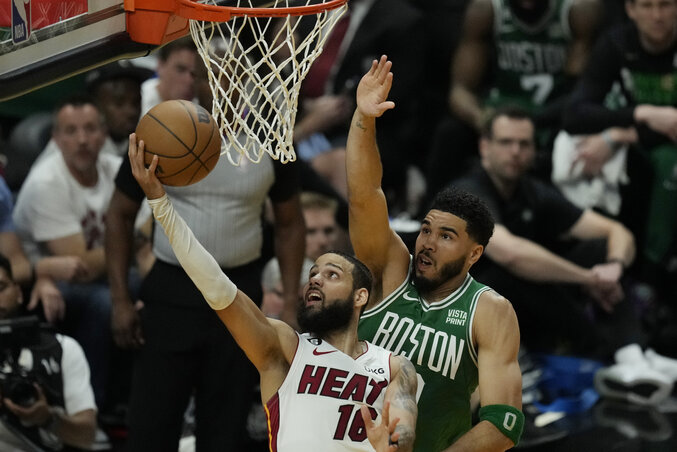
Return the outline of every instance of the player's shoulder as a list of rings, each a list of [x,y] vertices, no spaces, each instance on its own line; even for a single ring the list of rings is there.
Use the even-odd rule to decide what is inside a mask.
[[[415,367],[411,361],[405,357],[400,355],[391,354],[390,359],[391,375],[401,375],[405,378],[412,378],[416,379],[416,371]]]
[[[483,291],[478,300],[476,311],[476,320],[491,322],[495,321],[499,321],[507,316],[514,315],[514,309],[511,302],[506,298],[491,288],[490,290]]]
[[[301,337],[292,327],[283,321],[271,318],[267,318],[268,322],[275,329],[280,345],[280,349],[284,356],[287,362],[291,362],[300,343]]]

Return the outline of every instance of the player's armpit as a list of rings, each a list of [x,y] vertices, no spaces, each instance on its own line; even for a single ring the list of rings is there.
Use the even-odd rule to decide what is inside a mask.
[[[416,402],[417,380],[416,370],[411,362],[405,358],[400,356],[391,356],[392,380],[386,391],[385,400],[390,402],[390,417],[400,419],[395,430],[399,435],[398,442],[398,451],[407,451],[412,450],[415,438],[415,433],[418,410]]]

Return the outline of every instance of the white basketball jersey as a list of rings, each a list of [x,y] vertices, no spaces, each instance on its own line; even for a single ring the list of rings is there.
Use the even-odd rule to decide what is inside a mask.
[[[376,423],[380,423],[386,388],[390,381],[390,351],[367,342],[367,351],[355,359],[345,354],[328,343],[306,333],[300,335],[298,347],[287,376],[276,394],[265,405],[269,426],[270,452],[337,451],[374,451],[368,440],[360,411],[362,405],[369,406]]]

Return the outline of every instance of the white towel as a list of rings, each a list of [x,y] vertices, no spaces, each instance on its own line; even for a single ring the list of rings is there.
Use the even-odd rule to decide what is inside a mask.
[[[620,211],[622,201],[618,187],[629,182],[626,165],[628,148],[624,146],[615,151],[613,155],[602,168],[601,174],[591,179],[582,176],[583,162],[578,162],[572,167],[573,163],[577,156],[576,147],[582,136],[572,136],[564,131],[560,131],[554,142],[552,157],[553,164],[552,175],[552,181],[571,202],[581,208],[598,208],[613,216],[617,215]]]

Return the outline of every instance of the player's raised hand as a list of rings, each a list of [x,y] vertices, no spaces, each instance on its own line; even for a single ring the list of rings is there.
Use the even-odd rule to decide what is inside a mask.
[[[356,100],[358,109],[363,115],[371,117],[380,117],[386,110],[394,108],[395,104],[391,101],[387,101],[387,97],[391,88],[393,79],[393,75],[390,71],[393,63],[387,59],[387,56],[383,55],[378,61],[374,60],[370,69],[361,79],[357,89]]]
[[[155,171],[158,164],[158,158],[155,154],[151,163],[148,168],[145,167],[144,158],[144,143],[141,139],[137,144],[137,138],[135,133],[131,133],[129,139],[129,147],[128,154],[130,161],[132,172],[135,178],[143,190],[148,199],[156,199],[164,196],[165,191],[162,185],[156,176]]]
[[[364,405],[360,408],[362,417],[364,422],[369,442],[374,448],[376,452],[395,452],[398,448],[399,433],[395,432],[399,417],[389,421],[389,414],[390,402],[386,401],[384,404],[381,423],[377,426],[372,419],[368,407]]]

